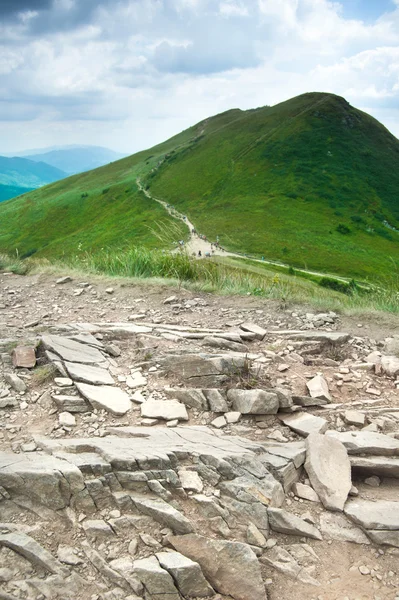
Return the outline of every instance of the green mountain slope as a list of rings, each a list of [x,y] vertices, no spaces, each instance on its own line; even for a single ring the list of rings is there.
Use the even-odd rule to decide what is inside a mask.
[[[208,119],[156,147],[93,171],[58,182],[0,206],[0,250],[18,246],[21,254],[37,250],[39,255],[57,255],[74,252],[78,242],[81,248],[95,250],[104,246],[123,247],[139,242],[153,246],[159,243],[147,227],[167,217],[159,205],[138,192],[135,181],[138,175],[154,195],[167,201],[186,214],[201,232],[214,240],[218,234],[222,245],[228,249],[312,269],[363,278],[390,274],[394,266],[399,266],[399,151],[399,141],[372,117],[352,107],[342,98],[329,94],[311,93],[302,95],[275,106],[246,111],[232,110]]]
[[[32,189],[55,181],[66,177],[66,173],[57,168],[42,162],[35,162],[26,158],[14,157],[12,158],[0,156],[0,185],[14,186],[28,188]]]

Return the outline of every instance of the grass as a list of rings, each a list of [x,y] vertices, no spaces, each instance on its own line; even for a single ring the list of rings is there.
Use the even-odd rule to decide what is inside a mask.
[[[120,278],[127,283],[146,280],[151,283],[160,283],[205,292],[227,295],[255,296],[261,298],[277,300],[283,308],[296,304],[306,304],[321,310],[335,310],[361,313],[373,311],[399,314],[399,275],[394,275],[381,286],[373,286],[368,290],[354,288],[350,295],[322,287],[314,282],[298,276],[273,272],[272,268],[253,266],[247,264],[237,265],[234,261],[206,260],[199,261],[185,254],[174,254],[157,250],[151,250],[141,247],[136,247],[126,251],[107,250],[93,254],[89,253],[53,261],[29,259],[20,262],[24,267],[23,272],[30,272],[70,273]],[[6,270],[15,262],[12,258],[8,263],[3,258],[0,263]]]
[[[398,171],[399,142],[376,120],[352,107],[342,98],[329,94],[310,93],[302,95],[275,106],[246,111],[232,110],[208,119],[153,148],[98,169],[62,180],[15,199],[0,203],[0,251],[11,252],[18,248],[19,255],[71,260],[71,256],[97,255],[105,248],[118,253],[137,247],[171,249],[171,240],[159,239],[156,225],[162,223],[163,232],[178,227],[174,241],[188,236],[184,224],[169,217],[162,207],[139,191],[136,184],[138,177],[154,196],[163,199],[188,216],[198,230],[212,240],[219,236],[221,244],[228,249],[281,262],[297,270],[302,268],[363,280],[377,281],[381,278],[388,278],[399,269],[399,236]]]

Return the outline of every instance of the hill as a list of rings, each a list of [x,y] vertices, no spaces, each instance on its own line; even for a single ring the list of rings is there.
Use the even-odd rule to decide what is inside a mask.
[[[66,177],[66,173],[54,167],[42,162],[35,162],[25,158],[15,157],[12,158],[0,156],[0,185],[5,186],[15,186],[18,188],[28,188],[33,189]]]
[[[4,185],[0,185],[0,202],[10,199],[28,192],[35,188],[30,188],[14,186]]]
[[[120,159],[125,155],[115,152],[107,148],[92,146],[71,146],[69,147],[61,147],[54,149],[44,149],[41,151],[36,150],[29,154],[24,154],[25,157],[36,162],[41,161],[53,166],[69,174],[74,174],[94,169]]]
[[[188,216],[198,230],[232,250],[280,261],[296,266],[358,278],[373,278],[390,274],[399,264],[399,170],[399,141],[375,119],[351,106],[342,98],[331,94],[308,93],[274,106],[245,111],[234,109],[208,119],[155,147],[96,170],[63,180],[0,206],[0,250],[18,247],[21,254],[35,253],[39,256],[59,256],[75,252],[77,247],[95,251],[103,247],[124,248],[139,242],[152,247],[160,244],[150,229],[158,220],[171,221],[161,207],[138,191],[136,180],[138,176],[152,195],[163,199]]]

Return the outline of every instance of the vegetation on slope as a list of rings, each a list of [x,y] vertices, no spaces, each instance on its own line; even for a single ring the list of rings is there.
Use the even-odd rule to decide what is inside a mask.
[[[360,278],[376,278],[389,275],[399,264],[399,203],[396,198],[399,188],[399,142],[380,124],[369,116],[353,108],[343,99],[333,95],[312,93],[303,95],[275,106],[248,111],[232,110],[204,121],[160,145],[99,169],[58,182],[0,206],[0,250],[9,251],[17,247],[21,255],[70,256],[79,248],[96,252],[102,248],[123,249],[139,244],[152,248],[161,245],[150,228],[162,219],[167,225],[172,222],[159,205],[146,198],[137,190],[136,178],[140,177],[154,195],[165,200],[187,215],[200,231],[213,240],[218,236],[224,247],[256,256],[279,260],[294,266]]]
[[[2,185],[0,183],[0,202],[19,196],[32,190],[34,188],[30,188],[14,186]]]

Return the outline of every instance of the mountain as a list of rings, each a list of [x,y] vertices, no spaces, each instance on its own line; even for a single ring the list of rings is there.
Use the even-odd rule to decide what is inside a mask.
[[[57,182],[0,206],[0,250],[18,247],[20,253],[53,257],[76,253],[76,249],[98,251],[103,247],[124,248],[132,244],[161,245],[152,229],[160,220],[170,223],[170,219],[162,207],[139,192],[136,182],[138,176],[153,195],[166,201],[188,216],[198,230],[214,240],[218,235],[221,245],[229,249],[302,267],[364,279],[392,275],[399,266],[399,141],[375,119],[353,107],[343,98],[327,93],[307,93],[274,106],[244,111],[234,109],[205,120],[159,145],[101,168]]]
[[[124,155],[103,147],[89,146],[69,146],[65,147],[58,147],[33,151],[30,153],[22,153],[25,157],[33,161],[39,162],[41,161],[53,166],[69,174],[74,174],[90,170],[107,164],[123,157]]]
[[[0,185],[0,202],[10,199],[28,192],[35,188],[24,187],[20,187],[11,185]]]
[[[66,173],[54,167],[42,162],[35,162],[25,158],[15,157],[12,158],[0,156],[0,200],[4,200],[21,194],[33,189],[66,177]]]

